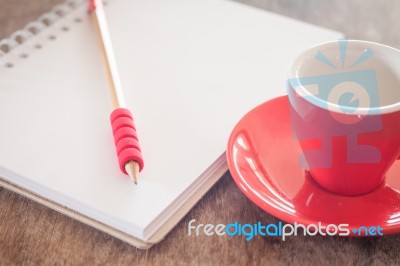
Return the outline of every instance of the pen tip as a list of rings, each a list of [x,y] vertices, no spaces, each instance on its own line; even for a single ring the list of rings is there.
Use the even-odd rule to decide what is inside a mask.
[[[129,162],[125,164],[125,169],[129,176],[135,184],[136,185],[137,185],[137,181],[139,174],[139,164],[137,162],[133,161],[129,161]]]

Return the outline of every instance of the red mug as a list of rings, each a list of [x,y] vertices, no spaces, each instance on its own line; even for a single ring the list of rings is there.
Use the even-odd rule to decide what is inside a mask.
[[[400,51],[385,45],[370,42],[354,40],[340,40],[320,44],[309,49],[296,58],[291,66],[287,87],[290,104],[291,124],[294,135],[301,147],[303,154],[299,160],[300,166],[308,170],[315,181],[324,188],[332,192],[350,196],[364,194],[372,191],[384,183],[385,175],[388,170],[400,155]]]

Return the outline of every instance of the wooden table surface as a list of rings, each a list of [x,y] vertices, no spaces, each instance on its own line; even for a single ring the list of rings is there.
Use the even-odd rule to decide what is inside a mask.
[[[237,221],[244,223],[277,223],[276,219],[252,204],[236,187],[229,174],[226,174],[161,243],[146,251],[137,249],[108,235],[40,205],[5,189],[0,188],[0,261],[2,265],[14,264],[35,265],[49,264],[54,265],[125,264],[177,265],[181,264],[260,265],[312,264],[362,265],[399,264],[400,235],[385,236],[380,238],[345,238],[314,236],[316,237],[291,237],[285,241],[272,237],[257,237],[248,242],[242,237],[224,237],[188,236],[187,230],[188,222],[192,219],[196,219],[197,223],[209,223],[216,224]],[[400,14],[400,2],[396,0],[377,1],[351,0],[345,1],[329,0],[239,0],[242,2],[298,19],[344,32],[348,38],[369,40],[383,43],[399,48],[400,44],[399,18]],[[0,40],[62,1],[58,0],[0,0]]]

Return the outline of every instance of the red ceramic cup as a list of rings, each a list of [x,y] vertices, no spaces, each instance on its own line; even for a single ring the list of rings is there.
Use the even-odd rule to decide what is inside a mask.
[[[319,44],[309,49],[296,58],[291,66],[287,86],[291,112],[291,123],[293,131],[293,135],[298,141],[304,154],[299,160],[299,165],[310,171],[311,175],[317,183],[329,191],[344,195],[359,195],[372,191],[384,183],[386,172],[400,155],[400,50],[376,43],[354,40],[341,40]]]

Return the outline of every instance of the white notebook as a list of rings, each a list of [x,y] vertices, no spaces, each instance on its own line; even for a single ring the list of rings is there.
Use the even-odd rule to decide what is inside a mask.
[[[87,12],[85,1],[75,1],[61,5],[2,42],[0,46],[5,52],[0,58],[0,173],[2,185],[83,222],[141,248],[147,248],[161,240],[227,169],[224,152],[228,137],[236,122],[253,107],[269,99],[285,93],[285,80],[290,61],[304,49],[319,42],[337,39],[341,34],[230,1],[220,0],[110,0],[105,8],[127,104],[134,115],[145,163],[137,186],[119,171],[109,120],[111,106],[104,70],[93,24]]]

